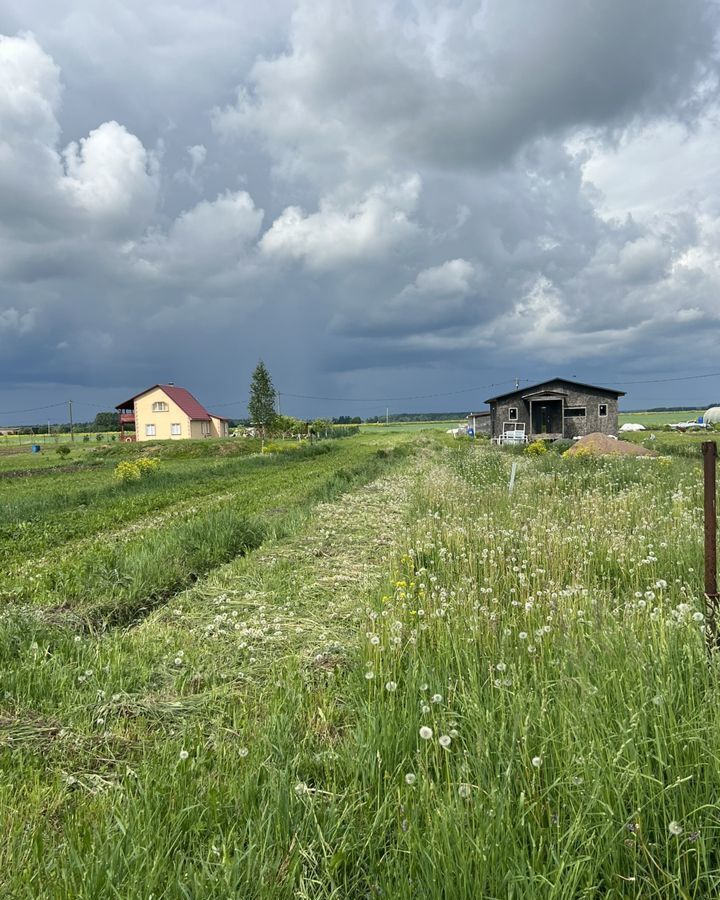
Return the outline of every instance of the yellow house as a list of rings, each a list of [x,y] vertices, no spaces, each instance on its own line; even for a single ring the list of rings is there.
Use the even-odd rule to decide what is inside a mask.
[[[116,407],[120,414],[121,441],[170,440],[228,436],[228,421],[223,417],[210,414],[189,391],[171,383],[156,385],[134,396]],[[124,432],[127,425],[134,425],[136,432]]]

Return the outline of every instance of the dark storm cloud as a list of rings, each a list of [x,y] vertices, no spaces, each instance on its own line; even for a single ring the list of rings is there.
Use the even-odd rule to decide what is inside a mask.
[[[209,404],[240,401],[227,412],[242,415],[249,371],[262,354],[281,389],[322,395],[391,396],[433,393],[520,374],[540,377],[549,368],[603,381],[603,372],[654,371],[661,356],[669,371],[717,365],[720,209],[698,197],[717,195],[720,178],[713,161],[717,138],[716,5],[702,0],[578,3],[567,0],[424,3],[303,3],[262,8],[216,0],[199,6],[186,0],[126,1],[102,9],[87,0],[66,8],[40,0],[6,3],[0,20],[0,232],[0,411],[69,395],[108,407],[149,381],[183,381]],[[663,192],[653,186],[646,133],[679,143],[682,128],[693,169],[662,170]],[[606,173],[602,189],[612,195],[612,211],[587,172]],[[298,398],[287,411],[332,412]],[[631,215],[616,183],[634,191]]]

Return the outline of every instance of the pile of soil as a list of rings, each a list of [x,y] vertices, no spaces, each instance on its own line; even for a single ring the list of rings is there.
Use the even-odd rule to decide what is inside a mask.
[[[606,435],[596,432],[585,436],[576,441],[572,447],[566,451],[568,456],[576,455],[581,452],[597,456],[608,455],[635,456],[658,456],[656,452],[631,442],[620,440],[616,440]]]

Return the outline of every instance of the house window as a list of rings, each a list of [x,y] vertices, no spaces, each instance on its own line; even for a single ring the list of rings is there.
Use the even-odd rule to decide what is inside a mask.
[[[202,433],[205,437],[206,436],[210,435],[211,431],[210,423],[208,422],[202,422]]]
[[[567,418],[577,418],[586,416],[586,407],[565,407],[564,412],[564,416]]]
[[[181,435],[181,423],[172,423],[171,426],[171,435],[176,436]]]
[[[163,401],[155,401],[152,405],[152,412],[166,412],[169,408],[167,403]]]
[[[509,408],[508,413],[508,417],[510,421],[516,421],[518,418],[518,409],[516,408]]]
[[[155,424],[145,424],[145,435],[149,437],[154,437],[156,434],[156,428]]]
[[[598,413],[600,418],[601,417],[607,417],[608,413],[608,409],[607,404],[599,404]]]

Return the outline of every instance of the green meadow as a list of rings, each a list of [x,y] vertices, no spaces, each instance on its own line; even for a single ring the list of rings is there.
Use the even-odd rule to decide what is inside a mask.
[[[702,576],[702,486],[699,447],[670,434],[659,458],[564,458],[558,453],[513,453],[431,430],[373,428],[355,436],[311,446],[276,444],[268,454],[251,444],[76,448],[67,459],[0,458],[0,818],[0,897],[156,900],[252,898],[460,898],[710,898],[720,894],[720,664],[706,652]],[[117,466],[145,457],[159,462],[127,482],[117,478]]]

